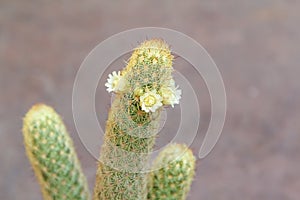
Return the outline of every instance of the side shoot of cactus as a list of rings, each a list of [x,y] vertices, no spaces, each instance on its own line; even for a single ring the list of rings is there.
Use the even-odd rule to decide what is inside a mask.
[[[180,144],[170,144],[160,153],[156,159],[153,167],[153,171],[149,174],[148,193],[148,200],[185,200],[188,194],[194,176],[195,170],[195,158],[191,150],[187,148],[187,146]]]
[[[43,196],[45,200],[89,200],[89,193],[86,179],[83,174],[70,137],[69,136],[60,116],[50,107],[42,104],[39,104],[32,107],[26,115],[24,119],[23,130],[26,152],[29,159],[40,184]]]

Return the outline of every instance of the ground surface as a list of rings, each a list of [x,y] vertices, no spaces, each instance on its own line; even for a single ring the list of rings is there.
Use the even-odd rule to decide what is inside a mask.
[[[94,46],[111,35],[130,28],[149,26],[157,26],[175,29],[191,36],[205,47],[218,65],[224,79],[228,98],[228,112],[223,134],[214,151],[205,159],[197,162],[197,173],[189,199],[194,200],[254,200],[298,200],[300,195],[300,141],[299,104],[300,100],[299,67],[300,37],[299,15],[300,1],[294,0],[279,1],[275,0],[183,1],[122,1],[118,0],[110,1],[31,1],[0,0],[0,182],[0,199],[7,200],[21,199],[37,200],[42,198],[36,181],[24,152],[21,132],[22,118],[31,105],[37,102],[44,102],[55,107],[64,118],[75,142],[76,148],[92,190],[96,168],[95,160],[85,149],[76,133],[72,115],[71,98],[74,79],[81,62]],[[99,102],[96,106],[101,114],[99,118],[102,124],[106,118],[110,98],[103,86],[99,86]],[[209,105],[205,97],[202,102],[203,124],[207,123],[209,116]],[[192,146],[196,154],[204,136],[198,136]],[[178,67],[193,76],[189,69],[183,65]]]

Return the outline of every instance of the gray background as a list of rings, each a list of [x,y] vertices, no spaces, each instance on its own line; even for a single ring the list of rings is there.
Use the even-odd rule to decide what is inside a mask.
[[[72,116],[71,101],[72,87],[77,70],[85,57],[94,46],[111,35],[130,28],[149,26],[157,26],[175,29],[189,35],[203,45],[213,57],[223,76],[228,98],[228,110],[226,122],[221,139],[209,157],[197,162],[197,172],[189,199],[216,200],[252,199],[266,200],[299,199],[300,177],[300,137],[299,108],[300,96],[299,73],[300,31],[299,22],[300,1],[294,0],[279,1],[275,0],[244,0],[170,1],[122,1],[118,0],[106,1],[30,1],[0,0],[0,183],[0,199],[6,200],[23,199],[33,200],[42,198],[35,178],[24,152],[21,130],[22,126],[22,118],[28,109],[36,102],[44,102],[53,106],[63,117],[71,134],[92,190],[96,168],[96,161],[85,149],[76,133]],[[204,86],[198,86],[204,88],[198,91],[201,100],[201,131],[192,146],[193,152],[197,154],[210,116],[209,109],[209,101]],[[109,106],[110,98],[101,82],[97,96],[99,102],[96,106],[99,112],[99,121],[104,124]],[[176,62],[176,68],[183,71],[193,81],[204,84],[194,76],[193,70],[178,58]],[[166,142],[169,138],[165,135],[160,138],[161,143]]]

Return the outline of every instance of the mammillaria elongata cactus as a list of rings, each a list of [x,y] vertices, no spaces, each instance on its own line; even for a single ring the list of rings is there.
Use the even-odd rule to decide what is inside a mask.
[[[113,103],[109,112],[103,146],[101,148],[100,160],[97,172],[93,200],[131,200],[174,199],[182,200],[186,198],[194,172],[195,160],[191,152],[185,146],[176,144],[168,146],[158,157],[155,162],[154,168],[161,164],[165,167],[147,174],[144,170],[148,162],[148,155],[153,149],[159,125],[160,113],[163,106],[173,106],[178,103],[182,93],[175,85],[172,75],[172,63],[173,57],[168,46],[162,39],[152,39],[144,42],[135,49],[126,66],[121,72],[114,72],[110,75],[106,84],[108,92],[116,93]],[[23,130],[27,154],[41,185],[44,199],[89,200],[88,186],[82,172],[70,138],[61,119],[52,108],[45,105],[36,105],[25,115]],[[182,153],[182,156],[175,156]]]
[[[154,171],[150,173],[149,177],[148,190],[148,200],[182,200],[186,199],[188,193],[191,185],[194,174],[195,166],[195,158],[193,155],[192,151],[188,149],[185,145],[177,144],[170,144],[162,151],[156,159],[153,167]]]
[[[62,199],[71,200],[85,200],[89,199],[89,193],[86,179],[83,174],[74,149],[73,144],[60,117],[52,108],[42,104],[39,104],[32,107],[30,111],[26,115],[24,119],[23,133],[25,142],[26,151],[42,189],[44,199],[49,200],[55,199],[64,200]]]
[[[155,140],[155,134],[159,125],[159,119],[163,98],[159,93],[161,88],[168,87],[172,82],[172,61],[173,57],[166,43],[161,40],[151,40],[143,43],[135,49],[125,69],[120,73],[113,73],[108,80],[107,86],[109,91],[114,91],[116,96],[111,108],[106,125],[106,132],[104,138],[104,144],[101,150],[100,160],[97,175],[94,196],[94,200],[103,199],[120,199],[124,200],[141,199],[146,199],[147,174],[141,172],[147,160],[147,153],[152,151]]]

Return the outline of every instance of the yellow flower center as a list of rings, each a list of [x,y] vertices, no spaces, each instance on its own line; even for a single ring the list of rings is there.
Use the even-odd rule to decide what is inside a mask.
[[[155,58],[153,58],[152,62],[154,63],[152,64],[157,64],[158,62],[158,60],[155,56]]]
[[[151,107],[156,104],[156,100],[155,96],[151,95],[147,96],[144,100],[145,106],[147,107]]]
[[[112,83],[112,87],[115,88],[117,86],[118,82],[119,81],[115,79]]]

